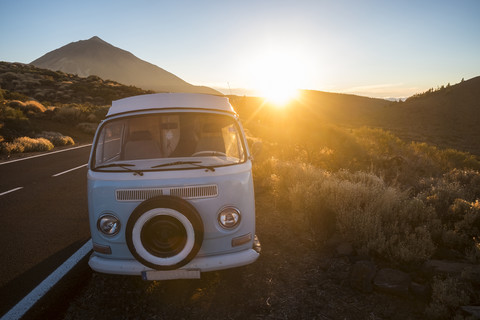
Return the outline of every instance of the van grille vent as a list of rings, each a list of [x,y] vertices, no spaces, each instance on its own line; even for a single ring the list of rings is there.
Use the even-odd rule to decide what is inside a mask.
[[[126,189],[122,190],[116,190],[116,195],[117,201],[141,201],[158,196],[159,196],[163,195],[163,190],[161,189]]]
[[[185,199],[195,199],[215,197],[218,195],[218,189],[217,185],[204,185],[200,186],[192,186],[164,188],[133,189],[122,189],[116,190],[116,201],[143,201],[157,196],[166,195],[170,195],[179,197]]]
[[[210,185],[206,186],[194,186],[188,187],[170,188],[170,195],[180,197],[186,199],[195,199],[200,198],[217,197],[218,193],[217,185]]]

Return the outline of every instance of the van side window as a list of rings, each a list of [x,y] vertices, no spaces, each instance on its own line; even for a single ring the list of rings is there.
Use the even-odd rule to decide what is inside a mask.
[[[228,157],[236,158],[243,161],[243,150],[238,134],[239,134],[236,128],[233,124],[229,125],[222,128],[223,140],[225,144],[225,152]]]
[[[97,150],[96,157],[96,163],[103,163],[120,159],[120,154],[122,139],[123,133],[124,135],[125,124],[122,120],[106,124],[99,137]]]

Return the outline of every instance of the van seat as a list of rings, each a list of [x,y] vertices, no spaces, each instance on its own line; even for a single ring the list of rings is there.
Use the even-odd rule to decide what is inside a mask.
[[[152,138],[150,131],[136,131],[131,134],[126,144],[125,143],[124,158],[126,160],[146,159],[155,158],[161,158],[161,153],[160,149],[157,144]]]

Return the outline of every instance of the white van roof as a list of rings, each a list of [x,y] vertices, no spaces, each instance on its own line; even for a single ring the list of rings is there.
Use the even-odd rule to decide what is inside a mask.
[[[158,109],[184,108],[203,109],[211,109],[235,113],[235,112],[227,97],[204,94],[186,93],[158,93],[156,94],[151,94],[134,96],[118,100],[112,101],[112,105],[107,114],[107,117],[118,114],[135,111]]]

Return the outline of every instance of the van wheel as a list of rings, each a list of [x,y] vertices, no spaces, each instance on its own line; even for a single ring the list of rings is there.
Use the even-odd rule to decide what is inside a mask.
[[[179,268],[191,261],[197,254],[202,244],[204,231],[202,220],[194,207],[187,202],[179,198],[170,196],[161,196],[147,200],[142,203],[134,210],[127,223],[126,230],[126,241],[129,249],[133,256],[145,266],[158,270],[170,270]]]

